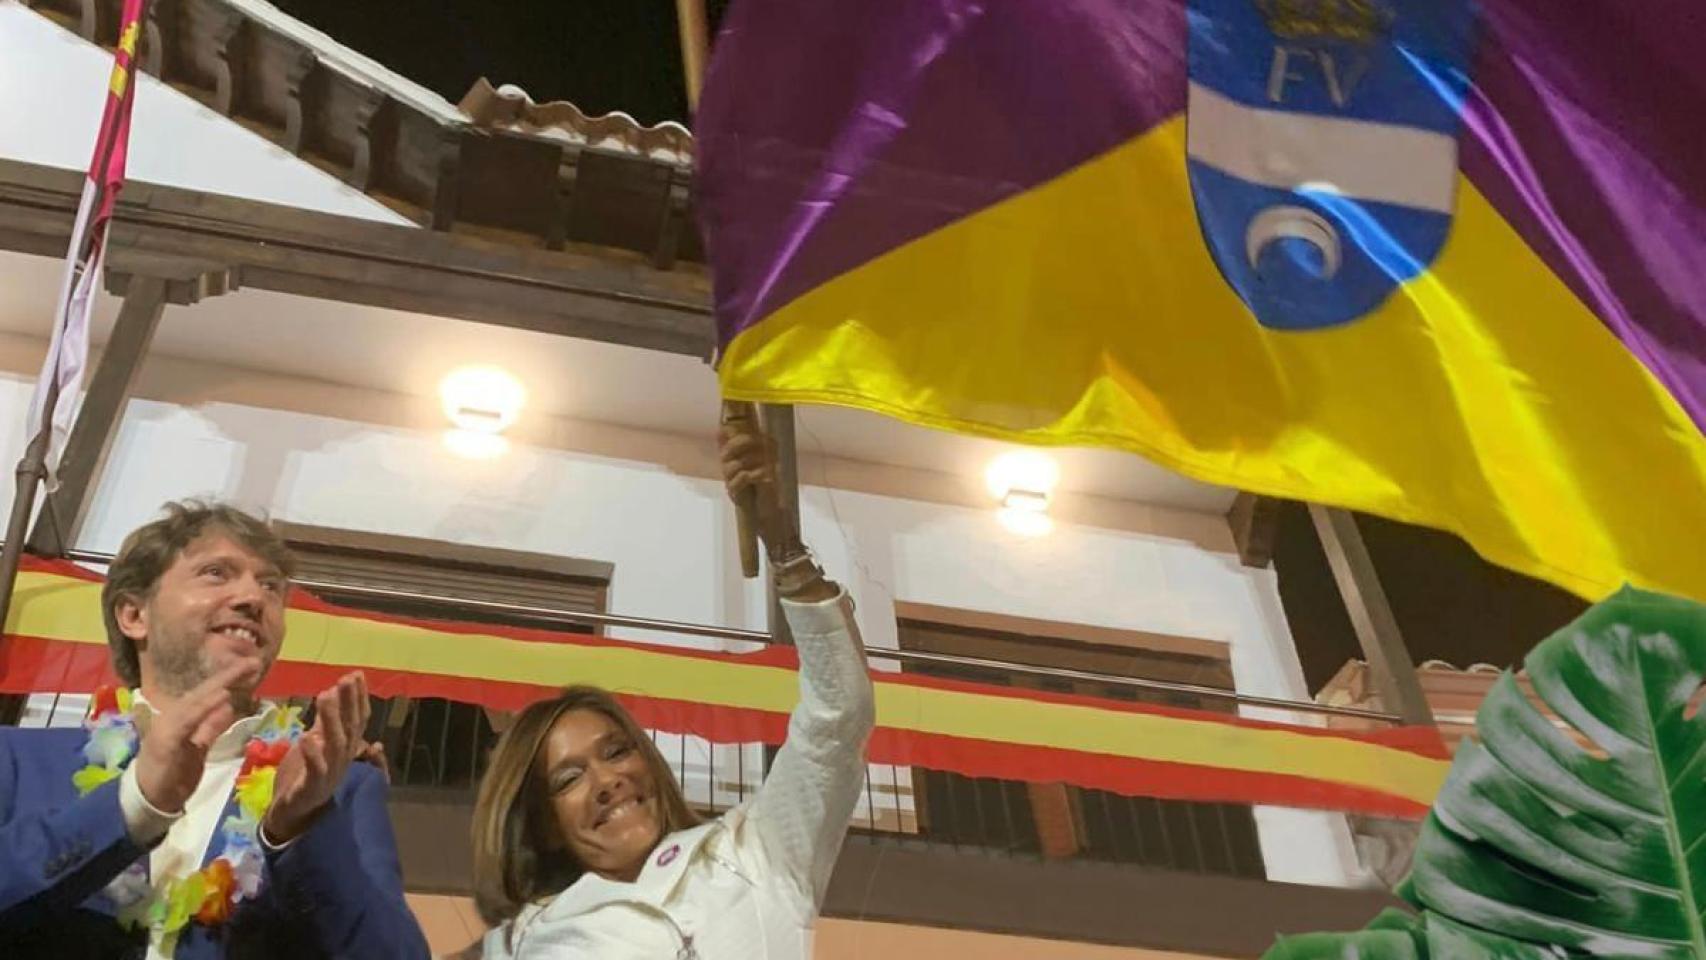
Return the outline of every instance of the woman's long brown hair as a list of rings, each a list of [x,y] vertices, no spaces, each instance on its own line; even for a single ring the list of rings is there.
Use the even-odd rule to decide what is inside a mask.
[[[701,822],[686,802],[682,790],[652,739],[607,690],[585,685],[565,688],[557,697],[528,705],[499,740],[480,785],[472,820],[474,898],[480,914],[493,927],[514,918],[527,903],[559,893],[578,880],[586,870],[569,851],[565,839],[552,836],[558,827],[550,815],[547,791],[536,764],[544,738],[563,714],[576,709],[596,710],[617,725],[642,754],[656,786],[663,821],[659,838]]]

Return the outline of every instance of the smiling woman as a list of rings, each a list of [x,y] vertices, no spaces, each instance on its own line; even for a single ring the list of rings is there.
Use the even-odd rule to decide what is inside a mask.
[[[872,690],[848,597],[816,567],[779,507],[768,447],[748,424],[725,426],[722,460],[726,484],[737,503],[747,490],[757,491],[757,523],[799,655],[801,696],[769,773],[753,799],[711,822],[700,823],[655,746],[610,693],[581,685],[525,709],[499,742],[480,789],[472,823],[476,903],[492,930],[461,956],[550,960],[676,957],[680,960],[787,960],[809,956],[809,935],[865,775],[864,747],[874,719]]]
[[[587,872],[609,873],[631,882],[659,837],[700,823],[655,745],[610,694],[596,687],[569,687],[556,698],[532,704],[519,715],[499,745],[481,787],[475,818],[474,848],[477,904],[485,920],[496,925],[514,917],[530,902],[568,887]]]

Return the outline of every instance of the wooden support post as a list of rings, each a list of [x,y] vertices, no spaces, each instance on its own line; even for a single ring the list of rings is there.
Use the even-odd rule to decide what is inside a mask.
[[[77,13],[77,32],[81,38],[93,44],[102,45],[102,5],[96,0],[76,0],[75,5]]]
[[[676,168],[669,173],[668,202],[664,205],[659,224],[658,237],[651,260],[653,266],[660,270],[669,270],[674,267],[679,253],[681,236],[685,230],[692,229],[689,210],[692,196],[691,171],[686,168]]]
[[[1423,692],[1413,660],[1406,647],[1387,598],[1353,515],[1346,510],[1310,503],[1309,510],[1367,661],[1374,686],[1384,709],[1399,716],[1406,725],[1433,725],[1434,719]]]
[[[1277,532],[1281,500],[1240,491],[1227,514],[1228,523],[1231,528],[1241,562],[1248,567],[1265,568],[1271,565]]]
[[[319,63],[317,54],[309,47],[299,47],[285,63],[284,84],[286,94],[283,143],[285,149],[298,156],[303,156],[309,148],[309,137],[323,84],[315,81],[315,73]]]
[[[362,87],[358,89],[353,118],[358,135],[350,168],[345,174],[344,181],[356,189],[366,192],[373,188],[386,160],[383,119],[380,114],[387,101],[386,93],[376,88]]]
[[[59,463],[57,487],[49,493],[27,542],[29,550],[39,555],[60,556],[73,546],[122,418],[123,410],[132,392],[167,301],[167,280],[155,277],[135,277],[128,282],[121,311],[95,369]]]
[[[247,39],[245,35],[246,18],[239,10],[209,6],[204,10],[212,19],[210,32],[213,44],[214,60],[213,67],[215,85],[212,108],[228,118],[241,113],[244,83],[249,79],[244,75],[248,58]]]
[[[700,357],[708,356],[713,344],[708,283],[699,273],[638,270],[630,263],[583,252],[544,255],[475,238],[132,181],[128,183],[113,217],[107,264],[118,272],[179,277],[216,264],[239,269],[243,286],[315,298],[445,316]],[[0,249],[63,257],[81,195],[83,173],[0,160]]]
[[[168,80],[174,64],[167,59],[175,49],[179,8],[178,0],[156,0],[148,5],[143,20],[142,36],[139,53],[142,71],[160,80]]]

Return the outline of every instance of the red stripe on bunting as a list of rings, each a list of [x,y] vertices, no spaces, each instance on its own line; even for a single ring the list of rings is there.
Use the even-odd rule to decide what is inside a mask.
[[[1421,818],[1428,808],[1402,797],[1321,780],[965,738],[880,727],[872,735],[867,754],[871,763],[919,767],[970,776],[1039,783],[1060,783],[1128,795],[1208,802],[1227,802],[1346,810],[1377,816]],[[113,680],[104,646],[9,635],[0,647],[0,693],[43,692],[87,693]],[[617,693],[617,697],[641,726],[669,733],[688,734],[717,743],[782,743],[787,733],[787,715],[766,711]],[[556,693],[556,687],[412,673],[404,671],[365,669],[369,690],[376,696],[438,697],[516,710]],[[276,698],[313,695],[331,685],[349,669],[331,665],[279,662],[270,673],[261,693]]]
[[[909,673],[871,671],[874,682],[960,692],[982,696],[1081,706],[1102,711],[1163,716],[1249,729],[1282,731],[1296,735],[1372,743],[1434,759],[1449,760],[1451,753],[1435,727],[1415,726],[1359,731],[1309,727],[1246,718],[1233,714],[1101,698],[1079,694],[1017,688]],[[599,637],[588,633],[536,629],[465,621],[428,620],[344,607],[324,600],[302,589],[291,592],[289,607],[315,613],[466,636],[492,636],[527,642],[577,645],[582,647],[638,649],[689,659],[798,669],[797,652],[790,647],[774,646],[743,654]],[[507,710],[518,709],[555,691],[557,687],[399,671],[363,668],[375,694],[442,697]],[[309,695],[322,689],[351,668],[280,661],[274,667],[262,691],[273,696]],[[102,576],[68,561],[23,557],[25,568],[62,575],[89,582],[102,582]],[[319,686],[280,687],[282,675],[320,677]],[[380,691],[376,683],[396,684]]]
[[[1422,819],[1430,808],[1413,800],[1379,791],[1304,777],[1107,755],[1063,749],[878,728],[873,734],[870,749],[871,762],[889,762],[970,776],[1036,783],[1061,783],[1126,795],[1168,799],[1326,809],[1405,819]]]

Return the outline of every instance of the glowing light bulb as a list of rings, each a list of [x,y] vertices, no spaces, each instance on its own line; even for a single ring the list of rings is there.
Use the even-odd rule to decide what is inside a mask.
[[[526,391],[520,381],[508,372],[493,366],[467,366],[452,371],[441,382],[439,391],[443,410],[452,423],[461,431],[484,434],[497,434],[512,425],[517,419],[526,399]]]
[[[1020,536],[1035,537],[1045,535],[1053,530],[1053,522],[1047,513],[1053,490],[1059,481],[1059,467],[1053,458],[1041,452],[1030,450],[1018,450],[1003,454],[992,461],[986,471],[986,481],[991,494],[1000,503],[997,518],[1004,528]]]
[[[992,461],[986,471],[986,479],[991,495],[999,501],[1005,500],[1010,492],[1019,490],[1041,495],[1045,500],[1059,482],[1059,466],[1053,458],[1042,452],[1030,450],[1017,450],[1003,454]]]

